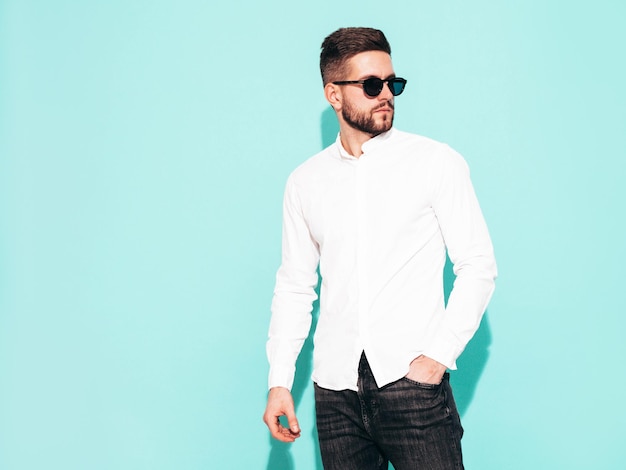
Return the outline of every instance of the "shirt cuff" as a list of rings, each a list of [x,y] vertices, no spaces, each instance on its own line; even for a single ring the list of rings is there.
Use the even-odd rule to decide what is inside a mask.
[[[422,354],[444,365],[451,370],[457,370],[456,360],[462,352],[464,348],[459,348],[459,346],[455,344],[440,342],[433,344],[431,344]]]
[[[268,380],[268,388],[270,389],[276,387],[282,387],[286,388],[291,391],[293,384],[295,372],[295,367],[284,366],[278,365],[270,366],[270,370]]]

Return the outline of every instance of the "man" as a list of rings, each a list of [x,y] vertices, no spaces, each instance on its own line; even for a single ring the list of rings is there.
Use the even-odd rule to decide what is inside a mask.
[[[336,142],[298,167],[288,178],[284,201],[282,262],[277,276],[267,348],[270,365],[268,401],[264,419],[274,438],[290,443],[301,435],[291,394],[297,356],[309,332],[318,268],[321,276],[320,313],[315,335],[314,376],[317,424],[322,459],[325,470],[348,470],[387,469],[389,460],[396,470],[463,468],[460,442],[463,432],[445,369],[456,369],[455,361],[475,332],[494,289],[496,269],[492,245],[463,158],[443,143],[393,129],[395,97],[403,91],[406,80],[395,76],[389,44],[381,31],[368,28],[341,28],[323,41],[320,64],[325,96],[338,116],[340,132]],[[442,276],[447,250],[457,278],[445,307]],[[288,426],[282,426],[278,417],[285,416]]]

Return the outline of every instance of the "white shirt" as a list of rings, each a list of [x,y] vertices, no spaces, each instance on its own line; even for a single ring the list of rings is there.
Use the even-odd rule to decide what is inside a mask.
[[[468,167],[462,157],[448,146],[426,138],[393,129],[365,142],[359,159],[349,155],[339,141],[303,163],[288,178],[284,199],[282,262],[277,274],[267,348],[270,365],[269,387],[282,386],[290,389],[293,383],[296,360],[310,329],[312,304],[316,299],[318,262],[321,281],[319,318],[314,338],[314,359],[313,380],[321,387],[334,390],[357,390],[358,366],[361,353],[365,352],[378,386],[382,387],[405,376],[413,359],[423,354],[455,370],[456,360],[477,329],[494,287],[496,268],[491,241],[470,180]],[[447,250],[457,276],[446,307],[444,302],[443,273]]]

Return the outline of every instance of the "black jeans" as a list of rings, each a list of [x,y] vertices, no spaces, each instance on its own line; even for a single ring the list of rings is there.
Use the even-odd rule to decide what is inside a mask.
[[[443,381],[437,385],[422,384],[404,378],[378,389],[366,358],[362,355],[359,367],[358,392],[349,390],[337,391],[327,390],[315,385],[317,425],[322,459],[325,470],[386,470],[390,461],[396,470],[456,470],[463,469],[460,441],[463,433],[458,413],[449,383],[449,374],[445,374]]]

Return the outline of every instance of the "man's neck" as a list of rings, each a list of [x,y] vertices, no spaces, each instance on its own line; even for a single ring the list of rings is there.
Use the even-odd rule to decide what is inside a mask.
[[[374,137],[376,136],[374,135],[362,132],[346,125],[347,126],[340,126],[340,138],[343,148],[351,155],[358,158],[362,155],[362,147],[364,143]]]

